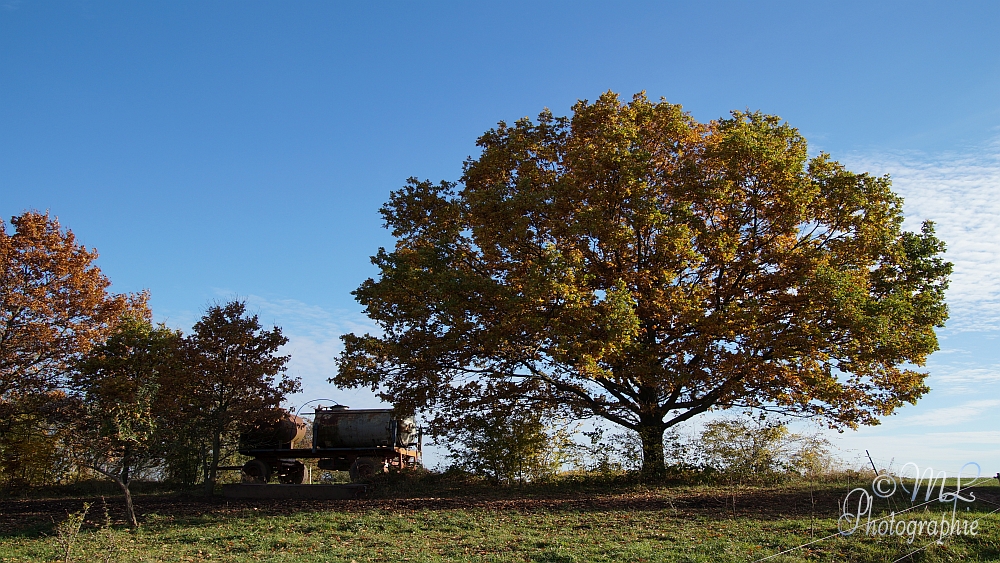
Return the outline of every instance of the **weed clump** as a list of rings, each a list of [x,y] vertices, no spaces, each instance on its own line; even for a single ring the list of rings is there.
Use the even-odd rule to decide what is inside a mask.
[[[84,503],[81,510],[68,515],[66,519],[56,524],[54,540],[59,561],[63,563],[72,563],[75,559],[76,552],[89,554],[88,560],[103,563],[118,563],[126,560],[130,540],[128,531],[117,529],[112,522],[105,499],[101,497],[101,506],[103,517],[93,534],[82,533],[88,512],[92,508],[92,503]]]

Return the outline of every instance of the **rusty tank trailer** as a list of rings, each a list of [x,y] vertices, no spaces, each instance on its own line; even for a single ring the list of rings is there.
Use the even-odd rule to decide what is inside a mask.
[[[299,459],[318,459],[318,468],[327,470],[348,471],[352,481],[360,481],[387,470],[391,467],[400,469],[411,468],[420,463],[422,452],[422,436],[412,417],[396,417],[391,409],[350,409],[346,406],[337,405],[332,407],[317,407],[313,415],[311,448],[292,447],[305,436],[307,422],[298,416],[287,415],[275,424],[249,432],[244,438],[240,453],[254,458],[242,467],[245,481],[266,483],[273,478],[284,484],[301,484],[304,478],[305,466]]]

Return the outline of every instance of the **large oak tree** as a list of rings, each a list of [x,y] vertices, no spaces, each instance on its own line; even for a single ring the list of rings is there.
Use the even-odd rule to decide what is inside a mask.
[[[569,119],[543,112],[536,121],[501,123],[478,140],[482,154],[466,162],[460,184],[410,180],[381,210],[397,242],[392,253],[381,248],[373,260],[381,276],[365,281],[354,294],[383,334],[346,335],[335,384],[370,387],[401,409],[432,409],[440,426],[458,422],[463,409],[529,403],[566,409],[580,416],[599,416],[640,433],[645,471],[663,471],[662,432],[712,408],[748,407],[821,418],[836,428],[870,425],[927,392],[926,373],[916,370],[937,347],[935,331],[948,317],[943,295],[952,266],[939,258],[944,248],[927,222],[919,233],[902,232],[902,203],[887,178],[852,172],[823,154],[809,158],[805,138],[775,116],[734,111],[731,117],[701,124],[675,104],[651,102],[641,93],[625,104],[609,92],[593,103],[577,102]]]

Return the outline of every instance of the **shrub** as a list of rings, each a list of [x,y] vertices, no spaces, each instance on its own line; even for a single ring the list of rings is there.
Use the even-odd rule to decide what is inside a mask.
[[[520,409],[504,412],[488,412],[468,415],[463,426],[446,433],[448,454],[455,468],[477,475],[484,476],[496,483],[526,483],[550,477],[558,473],[564,463],[570,458],[573,447],[568,430],[546,421],[540,413],[527,409]]]
[[[576,455],[573,461],[574,468],[587,472],[596,472],[604,474],[638,470],[642,464],[642,449],[638,434],[631,430],[609,434],[601,427],[597,427],[590,431],[581,432],[589,442],[584,444],[575,444]]]
[[[792,476],[802,476],[813,478],[830,473],[836,469],[836,459],[832,454],[832,445],[828,440],[816,435],[791,434],[785,424],[761,419],[733,418],[708,422],[697,442],[693,458],[703,460],[703,466],[716,470],[726,476],[735,477],[745,482],[760,481],[773,481]]]
[[[772,476],[786,469],[784,461],[787,456],[788,440],[788,430],[784,425],[772,422],[737,419],[716,420],[707,423],[701,435],[702,447],[709,465],[722,472],[742,476],[763,478]]]

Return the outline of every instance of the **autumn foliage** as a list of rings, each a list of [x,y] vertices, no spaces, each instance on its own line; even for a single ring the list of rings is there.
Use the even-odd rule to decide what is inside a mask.
[[[94,263],[98,253],[79,244],[71,231],[62,229],[57,219],[37,212],[26,212],[12,219],[13,232],[8,232],[8,226],[0,221],[0,461],[0,472],[8,478],[29,483],[37,476],[49,476],[60,433],[72,412],[72,399],[66,393],[65,384],[73,366],[91,347],[109,334],[120,315],[131,307],[144,307],[145,295],[116,295],[109,292],[110,282]]]
[[[78,463],[114,481],[125,496],[128,521],[134,528],[138,525],[131,498],[130,486],[134,474],[160,464],[164,450],[162,442],[173,439],[176,430],[163,423],[166,417],[158,416],[157,404],[169,391],[163,388],[184,369],[180,333],[162,326],[154,327],[148,315],[140,315],[130,311],[121,318],[112,334],[103,342],[93,348],[77,365],[71,380],[73,389],[78,392],[81,403],[73,436],[69,442]]]
[[[0,397],[7,402],[15,397],[23,398],[55,390],[73,361],[108,334],[114,323],[129,304],[128,296],[110,294],[107,290],[111,283],[94,263],[98,253],[77,243],[73,232],[62,230],[57,219],[29,211],[12,219],[13,233],[7,233],[6,225],[0,222],[0,379]]]
[[[286,396],[299,390],[301,382],[285,373],[289,356],[278,355],[279,350],[288,340],[277,326],[267,330],[262,327],[257,316],[248,312],[244,302],[236,300],[222,305],[212,305],[195,325],[193,332],[187,339],[189,370],[183,381],[174,381],[172,397],[164,399],[177,406],[177,412],[185,413],[201,427],[203,433],[210,438],[211,457],[207,461],[205,483],[209,492],[216,482],[218,468],[223,455],[223,439],[271,415],[275,420],[281,416],[278,410]]]
[[[700,124],[678,105],[649,101],[641,93],[625,104],[609,92],[593,103],[579,101],[568,118],[542,112],[537,119],[500,124],[477,140],[483,153],[466,161],[460,184],[410,180],[381,210],[397,245],[372,257],[381,274],[364,282],[354,294],[383,333],[345,336],[336,385],[370,387],[401,409],[434,409],[438,429],[460,426],[463,411],[526,404],[604,418],[641,434],[646,471],[663,471],[662,432],[710,409],[746,407],[819,418],[836,427],[870,425],[927,392],[926,373],[916,370],[937,347],[935,331],[948,317],[943,295],[952,266],[939,258],[944,248],[927,222],[919,233],[903,232],[902,200],[891,190],[889,178],[851,172],[824,154],[809,158],[805,138],[775,116],[734,111],[731,117]]]
[[[231,446],[241,429],[275,413],[288,394],[298,389],[298,380],[283,374],[288,357],[276,353],[287,340],[278,327],[265,331],[241,300],[210,305],[190,336],[153,323],[147,293],[111,294],[109,280],[96,265],[97,252],[78,243],[73,233],[47,214],[28,212],[12,218],[13,234],[0,222],[0,494],[18,485],[49,484],[70,476],[100,475],[116,482],[126,497],[130,524],[137,525],[128,490],[131,480],[148,470],[190,485],[201,475],[211,491],[219,462],[236,452]]]

